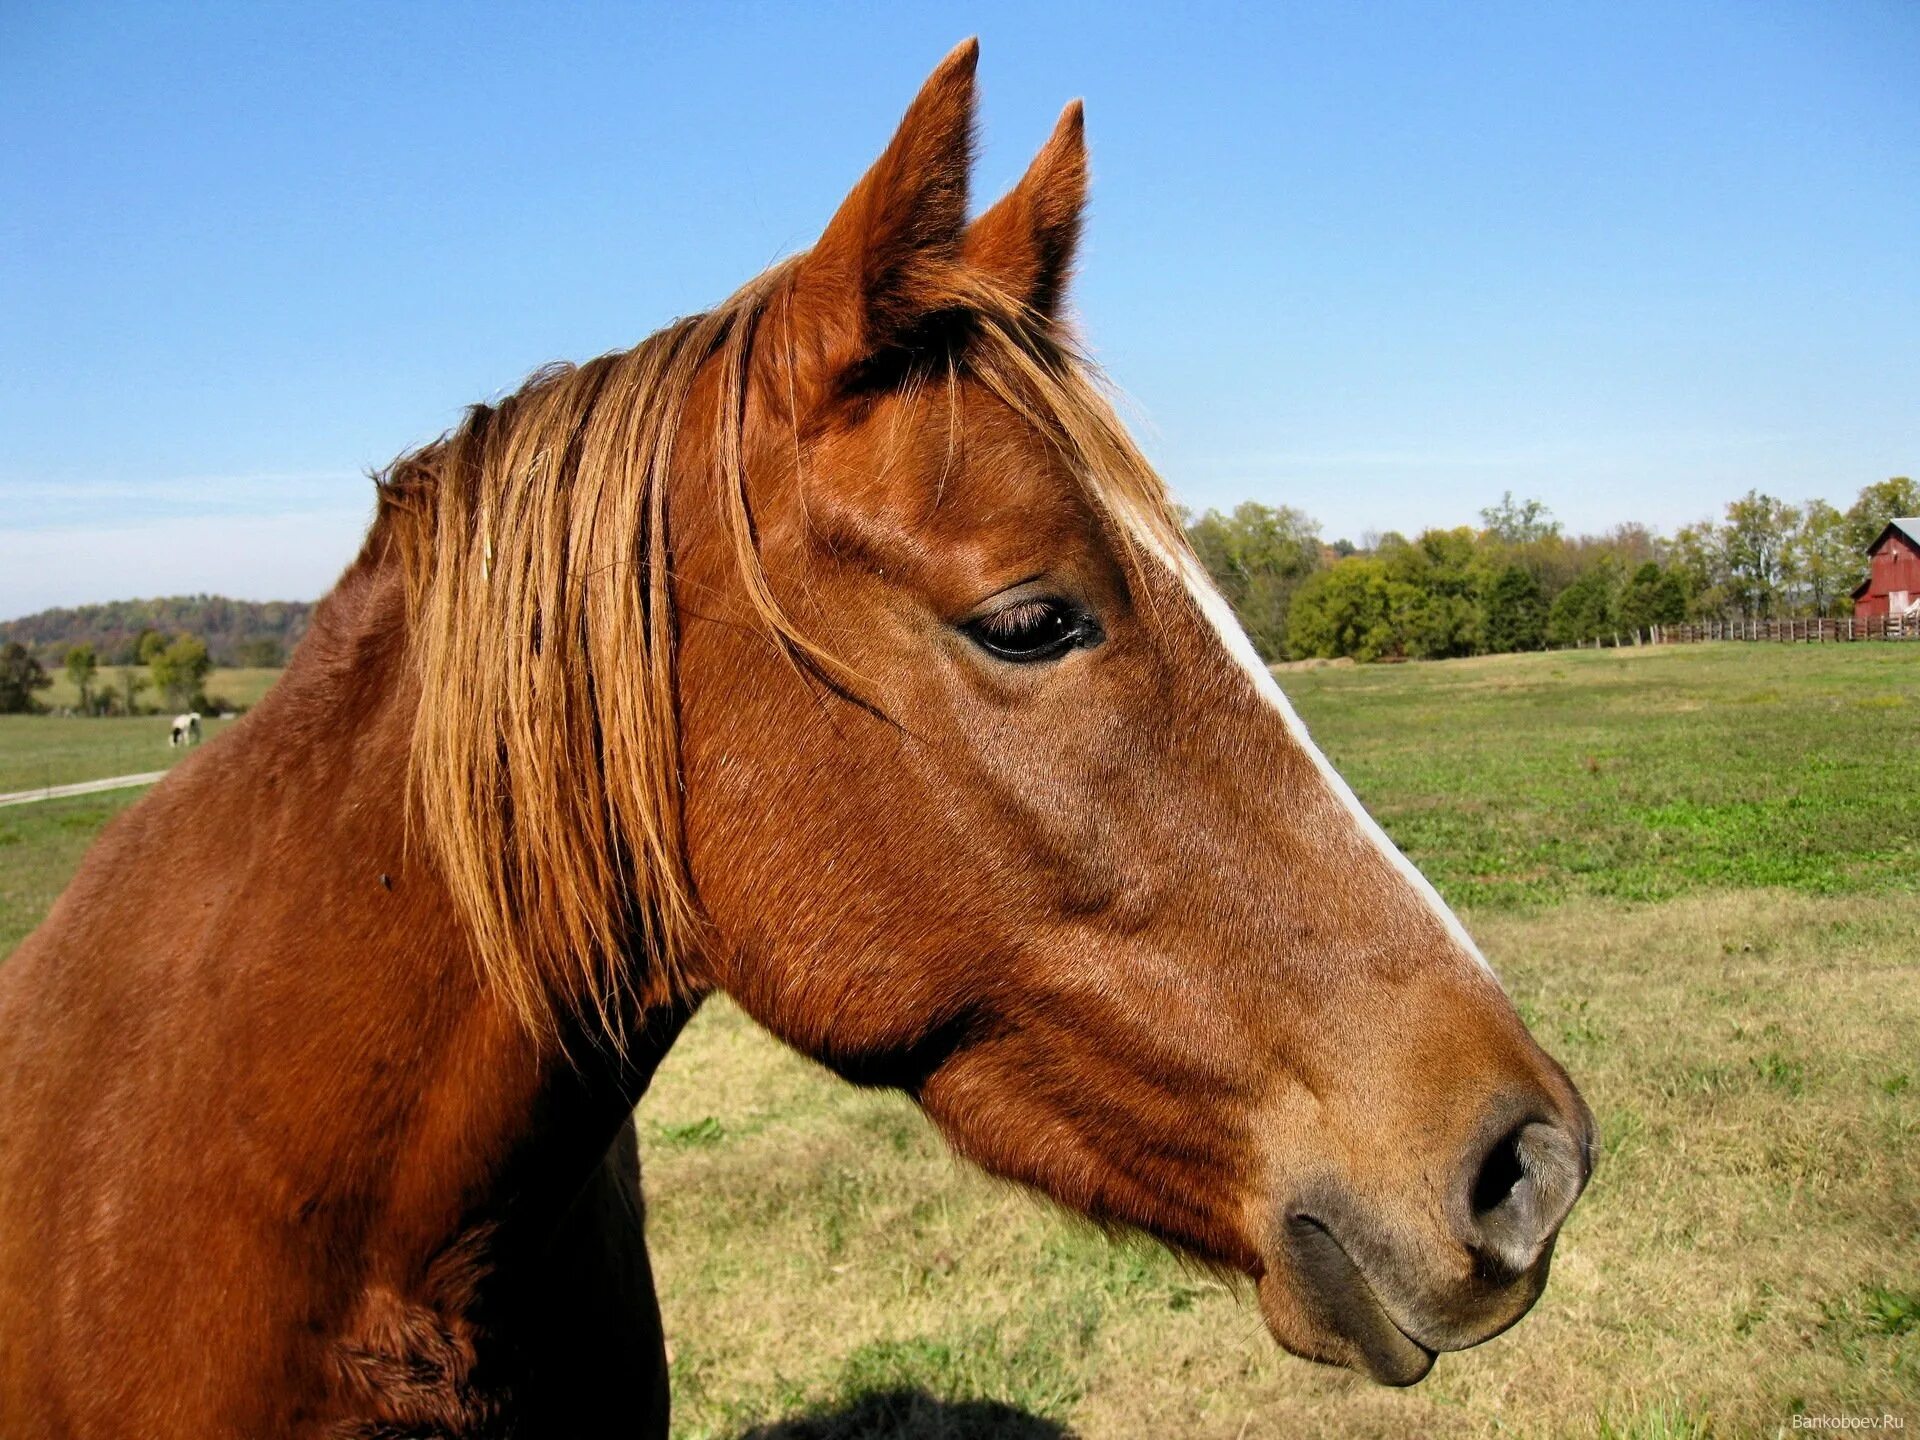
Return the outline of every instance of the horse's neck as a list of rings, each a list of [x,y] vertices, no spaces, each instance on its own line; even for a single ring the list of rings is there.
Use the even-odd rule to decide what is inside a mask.
[[[231,732],[187,761],[104,840],[49,928],[64,983],[87,985],[72,1065],[89,1054],[129,1056],[124,1086],[170,1152],[231,1156],[231,1133],[247,1133],[246,1177],[298,1213],[348,1215],[403,1268],[494,1219],[511,1193],[516,1214],[539,1217],[543,1186],[560,1205],[605,1151],[676,1026],[649,1026],[631,1061],[618,1066],[580,1035],[566,1049],[538,1040],[482,982],[449,898],[417,839],[408,844],[405,811],[407,749],[417,696],[407,663],[399,580],[363,560],[324,604],[311,637],[272,694]],[[70,963],[94,948],[104,924],[125,953]],[[180,1125],[204,1124],[204,1137],[178,1133]]]

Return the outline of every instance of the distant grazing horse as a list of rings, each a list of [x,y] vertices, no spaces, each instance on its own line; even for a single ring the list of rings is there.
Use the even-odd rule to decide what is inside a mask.
[[[170,747],[195,744],[201,739],[201,718],[198,712],[191,712],[186,714],[178,715],[172,721],[170,736]]]
[[[1322,759],[1186,546],[1165,494],[1083,367],[1058,317],[1087,183],[1077,104],[1009,195],[968,223],[975,46],[946,59],[813,248],[629,351],[545,373],[384,474],[371,533],[275,691],[109,828],[45,923],[0,970],[0,1436],[664,1436],[667,1369],[643,1234],[632,1109],[700,999],[722,990],[781,1039],[852,1080],[910,1093],[959,1152],[1104,1224],[1137,1229],[1250,1283],[1284,1347],[1401,1385],[1514,1322],[1540,1294],[1555,1233],[1587,1177],[1592,1121],[1565,1073],[1535,1045],[1460,925]]]

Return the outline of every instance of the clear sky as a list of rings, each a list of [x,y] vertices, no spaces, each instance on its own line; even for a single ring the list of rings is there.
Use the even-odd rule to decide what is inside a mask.
[[[264,599],[317,596],[351,555],[372,499],[364,474],[542,363],[627,346],[811,240],[939,56],[970,33],[983,39],[981,205],[1014,180],[1067,98],[1086,97],[1096,188],[1077,301],[1086,331],[1178,497],[1197,508],[1252,499],[1304,508],[1334,536],[1467,522],[1505,489],[1543,498],[1572,529],[1684,524],[1750,487],[1844,502],[1864,483],[1920,468],[1920,6],[1911,0],[1623,4],[907,5],[117,5],[0,3],[0,617],[65,603],[204,589]]]

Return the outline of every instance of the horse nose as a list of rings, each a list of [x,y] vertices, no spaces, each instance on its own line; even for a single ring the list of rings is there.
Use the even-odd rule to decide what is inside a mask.
[[[1552,1240],[1591,1176],[1592,1122],[1581,1105],[1579,1114],[1565,1120],[1532,1114],[1498,1117],[1480,1133],[1493,1136],[1469,1148],[1460,1182],[1464,1203],[1455,1213],[1463,1217],[1461,1240],[1494,1275],[1517,1276],[1530,1268]]]

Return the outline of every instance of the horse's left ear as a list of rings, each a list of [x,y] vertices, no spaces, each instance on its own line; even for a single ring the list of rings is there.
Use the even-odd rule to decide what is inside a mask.
[[[987,275],[1041,319],[1056,319],[1076,253],[1089,184],[1082,101],[1075,100],[1065,108],[1052,134],[1016,187],[969,226],[964,247],[965,262]]]

